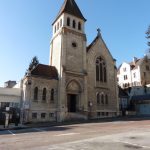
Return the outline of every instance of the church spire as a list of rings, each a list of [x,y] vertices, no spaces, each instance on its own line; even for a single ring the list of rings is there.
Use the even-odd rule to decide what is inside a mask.
[[[76,0],[65,0],[56,18],[53,24],[54,24],[57,19],[64,13],[67,13],[74,16],[79,18],[85,21],[86,21],[86,20],[80,10],[75,1]]]

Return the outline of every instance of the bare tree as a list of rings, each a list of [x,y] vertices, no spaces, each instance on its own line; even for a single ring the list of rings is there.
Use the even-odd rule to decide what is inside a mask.
[[[146,37],[148,40],[147,44],[150,48],[150,26],[149,24],[148,30],[146,32]]]

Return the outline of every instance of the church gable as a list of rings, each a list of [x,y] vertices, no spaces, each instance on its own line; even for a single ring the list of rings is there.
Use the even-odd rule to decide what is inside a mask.
[[[90,87],[93,83],[93,88],[97,83],[101,86],[105,86],[103,87],[107,88],[109,82],[112,81],[112,85],[113,83],[115,86],[115,81],[116,79],[115,74],[116,72],[115,61],[112,56],[106,45],[101,36],[100,33],[99,33],[94,40],[87,48],[87,65],[88,81],[90,83]],[[90,81],[93,81],[91,84]]]
[[[111,54],[104,41],[102,38],[103,37],[99,34],[98,34],[91,44],[87,47],[87,55],[92,55],[90,54],[94,55],[95,53],[95,57],[99,57],[97,56],[100,55],[104,58],[106,57],[108,60],[108,56],[109,58],[113,63],[115,60]]]
[[[69,83],[67,86],[67,91],[73,92],[77,92],[77,93],[82,91],[80,85],[77,81],[73,80],[70,82]]]
[[[112,115],[114,111],[116,110],[117,103],[116,80],[116,74],[115,61],[112,56],[106,45],[101,36],[100,33],[99,33],[93,41],[87,48],[87,70],[88,98],[89,101],[92,102],[94,108],[93,109],[97,111],[95,112],[99,112],[97,116],[101,116],[101,112],[103,111],[107,112]],[[111,114],[110,110],[111,112],[112,110],[112,114]]]

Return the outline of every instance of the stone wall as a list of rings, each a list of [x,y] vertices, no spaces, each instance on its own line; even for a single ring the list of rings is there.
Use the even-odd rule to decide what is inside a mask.
[[[89,111],[94,118],[108,116],[114,116],[117,114],[118,108],[118,102],[117,91],[116,72],[115,63],[109,51],[106,47],[102,39],[100,37],[96,42],[91,48],[88,52],[87,57],[88,75],[88,101],[91,102],[92,102],[92,104],[91,109],[89,106]],[[106,83],[98,82],[96,80],[96,58],[98,57],[100,56],[104,59],[106,63],[107,77],[107,81]],[[96,94],[99,93],[103,93],[108,95],[108,104],[97,104],[97,99]]]
[[[140,69],[141,84],[141,85],[150,84],[150,59],[149,59],[145,57],[143,60],[144,61],[140,64],[139,69],[140,67],[139,71]]]
[[[32,77],[28,78],[28,76],[24,81],[24,96],[22,97],[26,98],[24,100],[24,109],[26,104],[27,107],[29,105],[29,109],[27,108],[26,110],[28,113],[28,121],[36,122],[43,121],[56,121],[57,106],[58,100],[57,102],[58,90],[58,82],[57,80],[53,80],[42,78]],[[38,99],[36,100],[34,100],[34,91],[35,87],[38,87]],[[43,90],[45,87],[46,89],[46,100],[42,100]],[[51,97],[51,90],[54,89],[54,99],[52,102]],[[37,113],[37,118],[35,118],[33,117],[33,113]],[[44,113],[47,115],[43,118],[41,116],[41,114]]]

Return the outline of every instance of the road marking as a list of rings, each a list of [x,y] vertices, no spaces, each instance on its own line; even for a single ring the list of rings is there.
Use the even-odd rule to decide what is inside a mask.
[[[143,148],[150,148],[150,146],[144,146],[142,145],[129,142],[119,141],[117,141],[117,142],[126,144],[135,146]]]
[[[46,130],[44,130],[37,128],[32,128],[37,131],[41,131],[44,132]]]
[[[59,146],[55,146],[47,149],[50,150],[57,150],[61,148]]]
[[[87,132],[83,132],[86,133],[96,133],[100,131],[89,131]]]
[[[53,135],[56,136],[67,136],[81,134],[79,133],[65,133],[67,134],[63,134]]]
[[[9,130],[7,130],[10,134],[15,135],[17,134],[15,134]]]

